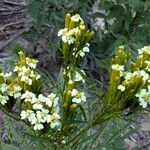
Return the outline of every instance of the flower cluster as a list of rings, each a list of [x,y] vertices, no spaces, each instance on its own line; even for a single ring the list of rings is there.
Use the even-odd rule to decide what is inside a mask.
[[[5,105],[9,99],[9,97],[12,97],[16,99],[21,97],[21,92],[22,88],[18,85],[16,84],[12,86],[5,83],[2,83],[0,86],[0,101],[2,105]]]
[[[129,57],[128,56],[125,52],[124,54],[124,48],[125,47],[121,46],[118,52],[113,60],[113,64],[111,67],[112,69],[110,83],[110,97],[114,97],[116,100],[118,97],[118,101],[121,97],[119,93],[119,91],[122,92],[122,97],[123,99],[123,95],[125,95],[127,100],[127,97],[131,98],[133,96],[131,95],[138,97],[140,105],[144,107],[144,109],[147,105],[148,101],[150,102],[149,93],[150,92],[148,86],[149,88],[150,80],[150,75],[149,77],[150,69],[150,60],[149,62],[150,54],[150,46],[147,46],[139,50],[138,51],[139,56],[137,58],[135,61],[136,62],[132,62],[130,68],[129,65],[127,70],[126,64],[128,60]]]
[[[7,92],[8,86],[8,85],[4,83],[2,85],[1,83],[0,90],[0,101],[2,105],[5,105],[9,99],[8,94],[8,90]]]
[[[90,44],[89,43],[90,40],[93,36],[94,32],[92,30],[91,33],[88,29],[86,32],[86,28],[84,22],[80,16],[79,14],[74,15],[72,16],[69,14],[67,14],[65,20],[65,28],[62,29],[58,31],[58,36],[61,37],[62,40],[63,54],[65,57],[65,59],[69,59],[70,55],[74,57],[75,58],[82,57],[87,53],[90,51],[89,48]]]
[[[38,61],[34,59],[31,59],[27,57],[25,59],[24,53],[20,51],[19,53],[20,57],[20,63],[14,68],[14,72],[16,72],[18,76],[18,77],[21,81],[22,82],[26,83],[28,85],[32,85],[33,80],[38,80],[40,78],[40,74],[39,76],[35,71],[36,66]]]
[[[150,55],[150,46],[146,46],[140,49],[138,49],[138,54],[141,55],[144,53],[146,53]]]
[[[62,36],[62,41],[69,44],[69,45],[74,43],[75,41],[75,37],[79,30],[78,28],[74,28],[70,30],[67,28],[66,28],[59,30],[58,35],[58,36]]]
[[[26,119],[34,126],[34,130],[39,130],[44,129],[45,125],[49,123],[49,127],[53,129],[55,128],[60,129],[61,124],[60,121],[60,117],[59,112],[60,110],[58,100],[60,99],[53,93],[45,97],[43,94],[37,94],[40,92],[35,90],[36,94],[35,94],[31,92],[32,88],[35,89],[39,89],[41,85],[39,85],[38,84],[39,81],[32,84],[34,80],[37,81],[40,77],[41,76],[36,73],[36,66],[38,61],[34,59],[31,59],[27,57],[26,58],[24,52],[19,52],[20,61],[17,64],[14,69],[14,71],[17,75],[15,78],[14,74],[12,77],[12,72],[4,74],[4,72],[0,73],[0,102],[3,106],[4,105],[9,102],[10,99],[14,103],[12,107],[13,107],[15,103],[17,99],[21,101],[18,102],[21,103],[21,106],[24,107],[20,114],[21,118],[22,119]],[[32,85],[30,89],[25,85]],[[9,105],[7,106],[10,107]]]
[[[69,45],[74,43],[76,38],[76,36],[80,31],[79,27],[80,28],[79,26],[72,28],[69,29],[69,25],[68,28],[65,28],[58,31],[58,36],[61,36],[62,37],[62,41],[69,44]],[[77,22],[77,23],[81,22],[81,24],[85,24],[84,23],[82,19],[79,14],[77,14],[73,16],[70,18],[70,21],[75,22],[73,23]]]
[[[36,97],[37,96],[33,93],[29,91],[27,91],[22,95],[21,99],[24,99],[25,106],[26,106],[28,105],[30,109],[29,110],[27,106],[27,109],[28,110],[23,110],[20,115],[21,115],[21,119],[27,119],[33,126],[34,124],[34,130],[39,130],[44,129],[44,124],[50,124],[50,127],[53,129],[57,127],[58,128],[60,128],[60,115],[58,114],[59,112],[59,106],[58,102],[59,98],[53,93],[52,93],[46,97],[41,94]]]
[[[137,97],[138,97],[140,104],[143,108],[146,108],[148,103],[150,103],[150,85],[146,88],[148,89],[141,89],[140,92],[135,95]]]

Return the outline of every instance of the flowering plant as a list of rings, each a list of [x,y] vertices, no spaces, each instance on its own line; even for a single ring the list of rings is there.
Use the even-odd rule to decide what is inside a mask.
[[[89,130],[97,125],[101,125],[117,116],[123,116],[125,117],[133,112],[146,107],[150,101],[150,75],[149,77],[150,69],[150,46],[146,46],[143,48],[138,50],[138,57],[131,64],[129,59],[132,54],[126,53],[123,46],[119,47],[119,49],[112,61],[109,86],[107,94],[103,93],[102,95],[96,94],[96,96],[91,93],[87,93],[86,88],[86,73],[80,66],[80,61],[90,50],[90,44],[89,43],[95,32],[87,30],[83,21],[79,14],[73,15],[67,14],[65,20],[65,28],[58,31],[58,35],[62,40],[62,45],[61,50],[64,61],[62,79],[63,77],[63,88],[58,92],[52,91],[51,89],[47,89],[45,84],[43,84],[42,79],[38,72],[37,65],[38,61],[25,56],[25,55],[21,50],[19,53],[19,60],[16,64],[12,74],[12,72],[4,74],[1,70],[0,77],[0,99],[1,109],[15,119],[18,118],[24,122],[30,127],[32,128],[38,137],[45,137],[55,141],[56,143],[68,146],[66,143],[70,144],[73,138],[77,142],[82,140],[83,136],[87,136]],[[99,100],[90,105],[91,109],[97,106],[96,114],[89,116],[92,118],[88,119],[86,118],[88,112],[86,105],[91,98]],[[83,130],[80,129],[81,121],[83,125]],[[82,112],[83,116],[79,116],[79,110]],[[78,136],[73,136],[75,132]],[[11,115],[15,113],[15,117]]]

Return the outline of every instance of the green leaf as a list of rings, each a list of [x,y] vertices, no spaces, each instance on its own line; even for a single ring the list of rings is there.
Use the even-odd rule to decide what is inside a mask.
[[[80,109],[83,115],[85,121],[87,121],[86,114],[83,107],[80,105],[79,104],[79,109]]]
[[[99,3],[99,8],[102,9],[109,9],[113,6],[111,1],[108,1],[104,0]]]
[[[3,150],[18,150],[20,149],[11,144],[7,144],[1,141],[0,142],[0,149]]]

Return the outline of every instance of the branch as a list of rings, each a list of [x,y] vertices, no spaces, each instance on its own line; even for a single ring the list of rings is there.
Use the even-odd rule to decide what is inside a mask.
[[[26,4],[22,2],[17,3],[17,2],[10,1],[6,0],[4,0],[4,3],[12,5],[21,6],[26,6]]]
[[[27,28],[21,30],[10,38],[9,40],[5,41],[1,41],[0,44],[0,50],[2,50],[4,48],[15,39],[23,33],[27,31],[31,28],[31,26]],[[4,43],[4,44],[3,45],[3,43]]]
[[[26,20],[22,20],[20,21],[14,22],[7,24],[0,28],[0,31],[2,31],[7,27],[18,24],[26,22],[24,21]]]

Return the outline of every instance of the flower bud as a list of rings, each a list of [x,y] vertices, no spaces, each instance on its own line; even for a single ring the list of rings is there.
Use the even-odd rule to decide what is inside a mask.
[[[67,111],[68,107],[67,103],[65,103],[63,104],[63,108],[66,112]]]
[[[80,30],[79,30],[76,36],[75,45],[77,47],[81,46],[80,45],[81,32]]]
[[[71,95],[71,91],[68,91],[66,97],[66,102],[68,106],[71,104],[71,97],[72,99]]]
[[[71,20],[71,16],[68,12],[68,14],[66,14],[65,21],[65,28],[69,28],[69,25]]]
[[[63,100],[65,103],[66,99],[67,91],[65,90],[63,94]]]
[[[73,29],[75,26],[75,22],[71,20],[69,26],[69,30]]]
[[[63,54],[65,58],[67,58],[69,53],[69,47],[68,43],[63,43]]]
[[[72,104],[69,108],[70,112],[74,113],[75,111],[78,107],[78,105],[74,103],[75,104]]]
[[[94,36],[94,31],[89,32],[88,30],[86,33],[86,43],[90,41]]]

